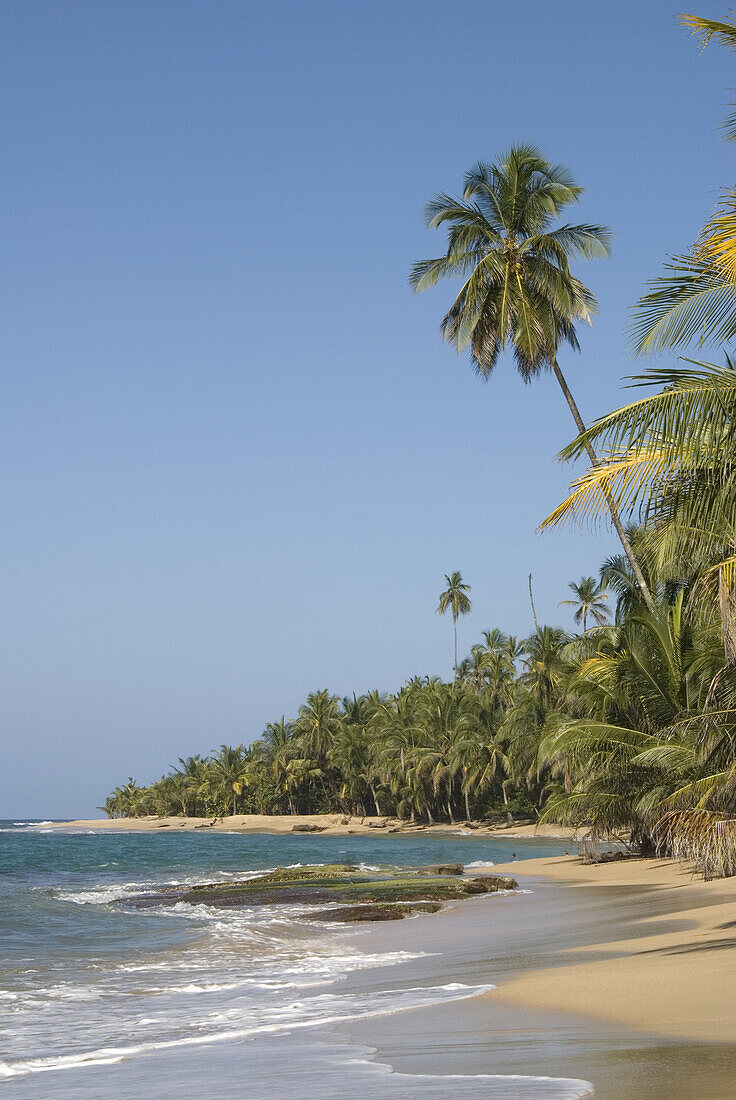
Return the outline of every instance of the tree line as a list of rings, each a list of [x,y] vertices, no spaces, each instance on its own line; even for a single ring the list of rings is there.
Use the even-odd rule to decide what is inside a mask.
[[[536,817],[563,775],[555,761],[540,769],[535,766],[540,729],[561,688],[563,672],[585,639],[548,627],[522,641],[497,629],[487,631],[456,668],[453,682],[429,676],[412,678],[396,694],[373,692],[341,698],[324,689],[310,694],[294,719],[269,723],[259,738],[249,745],[221,746],[209,755],[181,759],[166,776],[146,787],[131,780],[113,791],[103,807],[110,817],[153,814],[207,816],[243,813],[302,814],[333,812],[363,816],[388,815],[418,822],[474,821],[499,815]],[[606,616],[604,586],[586,577],[574,590],[596,590],[592,606],[598,616]],[[576,614],[591,614],[591,603],[587,596],[578,602]],[[469,590],[458,573],[451,575],[463,586],[464,606],[470,611]],[[534,714],[535,729],[520,728]]]

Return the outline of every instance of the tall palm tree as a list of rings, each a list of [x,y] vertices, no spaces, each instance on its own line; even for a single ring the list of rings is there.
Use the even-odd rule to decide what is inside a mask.
[[[610,250],[610,232],[600,224],[553,225],[565,207],[578,201],[582,191],[565,168],[550,164],[532,145],[514,145],[496,163],[479,163],[467,173],[461,200],[440,193],[426,208],[428,229],[449,223],[446,255],[414,264],[409,280],[417,292],[434,287],[441,278],[464,277],[463,286],[441,324],[442,336],[460,351],[469,348],[475,369],[485,379],[490,375],[503,349],[511,343],[520,375],[528,383],[544,370],[552,370],[563,392],[579,433],[586,427],[556,357],[561,344],[567,343],[576,351],[579,347],[575,326],[577,321],[590,321],[598,305],[592,292],[569,270],[571,257],[608,257]],[[654,606],[612,499],[608,504],[613,524],[648,604]],[[598,462],[591,446],[587,451],[592,465]]]
[[[472,605],[467,594],[470,590],[470,586],[464,583],[458,570],[449,575],[444,575],[448,587],[440,594],[437,612],[444,615],[449,608],[452,614],[454,638],[454,678],[457,679],[458,671],[457,646],[457,619],[459,615],[466,615],[470,613]]]
[[[577,625],[582,623],[583,633],[587,632],[587,617],[591,615],[598,626],[605,625],[609,620],[609,610],[606,604],[608,597],[605,590],[605,585],[593,577],[582,577],[579,583],[571,582],[568,586],[574,594],[574,598],[560,601],[559,606],[570,605],[575,608],[574,620]]]

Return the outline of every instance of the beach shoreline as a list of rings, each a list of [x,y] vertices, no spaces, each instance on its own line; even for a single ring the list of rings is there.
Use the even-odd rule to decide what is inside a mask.
[[[622,939],[611,919],[601,922],[600,936],[576,945],[573,920],[569,941],[562,940],[550,965],[504,976],[490,996],[496,1004],[543,1013],[570,1014],[680,1040],[705,1043],[736,1043],[736,878],[705,881],[691,866],[666,859],[632,857],[609,863],[583,864],[577,853],[565,856],[524,859],[488,866],[493,873],[512,873],[523,889],[532,884],[548,883],[564,889],[572,913],[580,900],[588,903],[592,892],[603,911],[615,912],[620,896],[647,898],[633,932]],[[286,834],[304,826],[316,826],[320,836],[366,835],[493,836],[521,841],[543,836],[569,839],[571,849],[579,834],[563,826],[495,825],[469,829],[466,824],[423,826],[400,824],[393,819],[357,818],[329,814],[282,816],[239,815],[222,819],[140,818],[107,820],[81,819],[55,824],[56,828],[143,831],[203,828],[213,832]],[[430,940],[464,907],[450,907],[437,925],[438,917],[417,918],[415,937]],[[526,899],[518,896],[515,904],[523,906]],[[483,874],[483,867],[473,867],[474,874]]]
[[[637,858],[590,866],[571,856],[524,860],[492,866],[492,872],[512,872],[524,892],[451,907],[433,917],[415,917],[412,941],[437,959],[438,980],[492,985],[492,991],[454,1004],[451,1013],[441,1006],[417,1009],[400,1017],[358,1021],[341,1029],[353,1040],[370,1045],[376,1057],[399,1072],[548,1074],[593,1081],[596,1097],[619,1100],[642,1094],[650,1100],[732,1098],[736,1067],[736,879],[705,882],[687,866],[667,860]],[[396,950],[407,940],[400,926],[371,931],[373,950]]]
[[[432,847],[452,841],[453,855],[471,875],[510,873],[519,882],[519,890],[480,896],[402,921],[367,924],[349,934],[357,952],[375,960],[403,958],[399,966],[378,964],[345,976],[339,993],[369,1001],[374,992],[390,998],[436,988],[437,1002],[399,1012],[369,1014],[334,1025],[334,1029],[400,1078],[487,1075],[541,1081],[593,1081],[596,1099],[626,1100],[633,1095],[646,1095],[650,1100],[731,1098],[736,1071],[736,878],[706,882],[688,866],[670,860],[629,857],[594,865],[582,864],[572,830],[516,825],[469,830],[466,825],[403,828],[397,837],[390,822],[375,830],[369,819],[345,822],[337,816],[266,818],[240,816],[211,822],[193,837],[218,832],[227,847],[226,834],[289,834],[293,825],[318,823],[325,831],[304,836],[310,862],[325,860],[350,832],[358,834],[349,856],[356,863],[368,837],[386,839],[370,846],[372,862],[400,863],[404,837],[425,837]],[[73,834],[95,830],[112,840],[116,833],[170,836],[202,824],[196,819],[147,818],[43,823],[43,831]],[[569,845],[572,855],[533,856],[533,841],[541,835],[559,839],[546,850],[560,852]],[[502,839],[497,852],[485,845],[471,855],[474,839]],[[236,844],[243,857],[262,842]],[[189,842],[175,846],[188,861]],[[320,856],[321,836],[333,837]],[[169,851],[171,844],[154,845],[153,851]],[[208,842],[204,850],[220,849],[220,842]],[[407,1096],[415,1086],[406,1078]]]

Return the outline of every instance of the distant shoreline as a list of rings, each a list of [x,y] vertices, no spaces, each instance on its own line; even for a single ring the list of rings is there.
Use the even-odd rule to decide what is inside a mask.
[[[94,819],[78,819],[44,824],[45,828],[77,828],[128,831],[156,831],[199,830],[213,832],[261,833],[307,835],[379,835],[387,833],[403,835],[427,835],[494,836],[510,839],[555,838],[574,841],[578,834],[574,829],[560,825],[468,825],[464,823],[452,824],[415,825],[392,818],[351,816],[331,813],[310,815],[238,815],[221,818],[169,817],[150,816],[137,818]]]

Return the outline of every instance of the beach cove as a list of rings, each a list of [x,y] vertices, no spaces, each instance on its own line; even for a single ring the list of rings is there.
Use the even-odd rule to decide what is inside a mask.
[[[368,1097],[458,1094],[530,1098],[597,1096],[727,1097],[733,1094],[736,1054],[732,1036],[734,952],[728,925],[736,912],[735,880],[703,883],[683,866],[668,861],[634,860],[589,867],[559,853],[568,839],[442,834],[395,837],[383,830],[366,835],[170,834],[168,830],[62,829],[47,824],[2,835],[27,863],[29,840],[37,849],[28,916],[39,921],[39,934],[66,920],[60,945],[47,955],[60,972],[44,987],[38,976],[22,991],[17,971],[4,974],[4,998],[34,1040],[22,1057],[3,1060],[7,1095],[57,1097],[115,1095],[134,1097],[144,1086],[159,1096],[179,1095],[194,1071],[218,1082],[218,1095],[230,1096],[264,1095],[277,1086],[284,1095],[341,1097],[358,1088]],[[450,904],[437,914],[347,929],[332,925],[317,933],[294,912],[234,913],[127,911],[123,901],[133,890],[157,882],[205,881],[273,864],[277,856],[282,865],[363,859],[364,864],[402,866],[461,859],[470,874],[513,873],[521,889]],[[63,939],[75,934],[78,959],[70,976]],[[61,883],[50,864],[66,866]],[[20,951],[29,962],[29,933]]]

